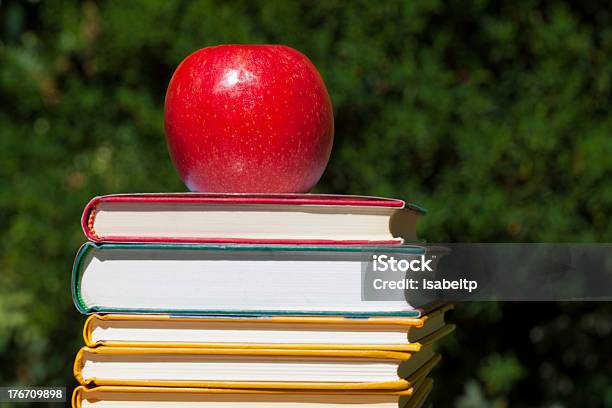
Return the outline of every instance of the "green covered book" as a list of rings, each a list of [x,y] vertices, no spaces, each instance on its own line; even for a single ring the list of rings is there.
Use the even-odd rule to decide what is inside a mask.
[[[78,252],[73,269],[72,286],[74,303],[82,313],[164,313],[184,315],[243,315],[247,316],[284,315],[393,316],[419,316],[424,305],[410,304],[406,301],[363,301],[362,275],[365,261],[377,247],[359,246],[251,245],[163,244],[102,244],[86,243]],[[385,248],[384,251],[419,256],[425,252],[424,247],[399,245]]]

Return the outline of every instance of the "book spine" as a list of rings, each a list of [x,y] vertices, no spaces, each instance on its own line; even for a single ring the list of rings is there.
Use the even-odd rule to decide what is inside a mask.
[[[83,314],[88,314],[92,311],[83,301],[80,294],[80,278],[82,271],[82,262],[85,255],[92,249],[96,247],[95,243],[87,242],[80,247],[78,251],[73,265],[71,277],[71,290],[73,303],[79,312]]]
[[[81,221],[81,226],[84,233],[88,240],[99,243],[100,239],[95,232],[93,226],[95,218],[96,206],[99,201],[102,197],[94,197],[86,206],[82,214]]]

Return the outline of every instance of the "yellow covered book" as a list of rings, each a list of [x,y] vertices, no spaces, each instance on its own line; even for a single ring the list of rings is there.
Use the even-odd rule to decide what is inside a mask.
[[[209,388],[136,387],[132,386],[102,386],[91,388],[80,386],[75,389],[72,399],[72,408],[116,408],[120,407],[141,408],[162,405],[167,407],[192,408],[258,408],[263,406],[277,408],[344,408],[348,405],[354,406],[384,408],[420,408],[432,388],[432,380],[424,377],[409,389],[393,392],[365,391],[350,391],[341,393],[325,391],[275,390],[219,389]]]
[[[258,348],[319,349],[345,349],[411,351],[415,352],[420,350],[422,341],[429,342],[443,336],[453,330],[454,326],[444,324],[444,314],[453,306],[447,305],[419,318],[405,318],[377,317],[360,319],[340,317],[278,316],[265,318],[199,317],[188,317],[165,315],[133,315],[112,314],[104,315],[94,314],[87,319],[83,332],[85,344],[90,347],[102,345],[110,346],[163,347]]]
[[[369,350],[323,350],[259,349],[169,348],[110,347],[82,348],[77,355],[74,366],[74,375],[81,384],[110,385],[187,387],[265,389],[367,390],[385,390],[396,391],[409,389],[416,381],[426,376],[441,358],[434,352],[430,343],[415,353]]]

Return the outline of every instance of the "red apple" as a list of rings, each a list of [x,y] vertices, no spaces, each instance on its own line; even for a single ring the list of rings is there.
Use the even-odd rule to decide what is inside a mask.
[[[325,85],[318,71],[307,57],[290,47],[278,45],[223,45],[201,49],[188,56],[177,68],[169,84],[165,100],[165,123],[166,137],[171,156],[184,182],[190,190],[206,192],[255,192],[296,193],[309,191],[319,180],[327,165],[333,141],[333,115],[331,102]]]

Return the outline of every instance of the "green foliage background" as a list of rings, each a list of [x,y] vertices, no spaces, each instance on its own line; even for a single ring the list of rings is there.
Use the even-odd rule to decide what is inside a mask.
[[[163,132],[163,94],[174,68],[188,54],[204,46],[225,43],[285,43],[307,54],[320,69],[333,99],[336,122],[336,140],[330,166],[315,191],[404,197],[431,210],[420,226],[420,235],[431,241],[497,242],[502,241],[610,241],[612,198],[612,58],[612,10],[594,3],[459,1],[244,1],[46,1],[40,2],[1,1],[0,14],[0,231],[0,385],[74,385],[70,363],[81,342],[80,331],[84,318],[75,311],[70,299],[69,276],[74,253],[84,240],[79,224],[80,211],[91,196],[111,193],[185,190],[168,159]],[[460,305],[452,316],[460,328],[444,345],[445,362],[437,371],[433,401],[436,406],[481,407],[587,407],[612,406],[611,306],[603,303],[477,303]]]

